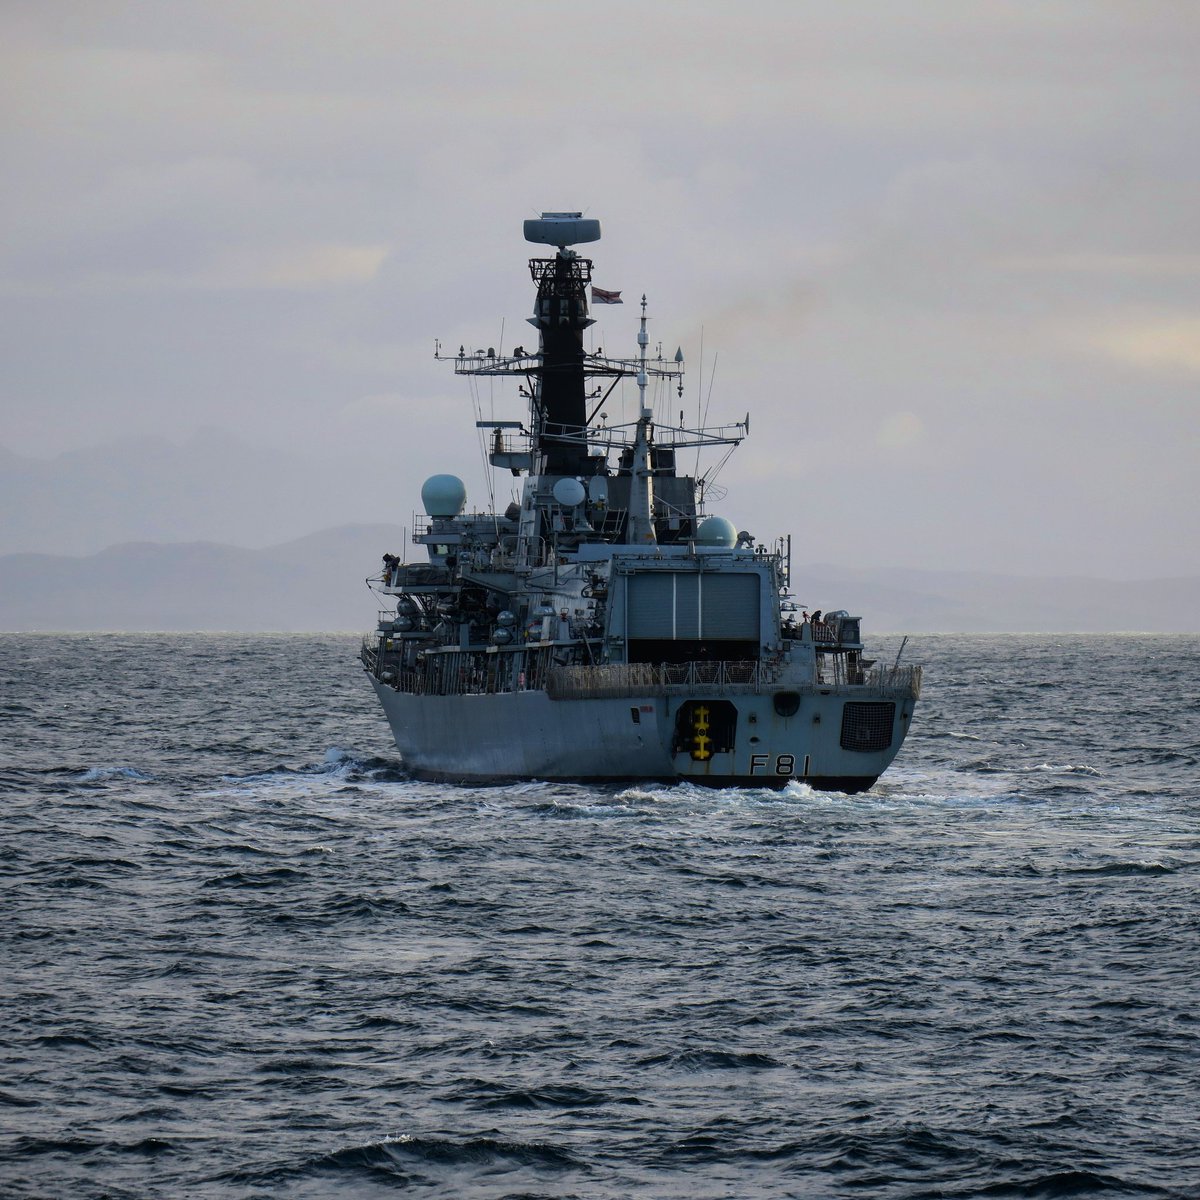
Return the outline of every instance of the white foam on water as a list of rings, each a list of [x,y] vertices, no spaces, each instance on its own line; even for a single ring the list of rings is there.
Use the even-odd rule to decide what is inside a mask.
[[[147,781],[152,780],[153,776],[131,767],[110,765],[105,765],[91,768],[82,773],[79,778],[80,782],[98,782],[113,779],[125,779],[139,781]]]

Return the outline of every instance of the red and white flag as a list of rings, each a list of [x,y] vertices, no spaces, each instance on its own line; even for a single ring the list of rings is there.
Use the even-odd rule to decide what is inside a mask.
[[[591,290],[593,304],[618,304],[623,303],[620,291],[611,291],[599,288],[593,285]]]

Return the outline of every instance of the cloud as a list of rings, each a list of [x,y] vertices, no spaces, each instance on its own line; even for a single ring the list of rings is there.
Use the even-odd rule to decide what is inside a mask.
[[[400,422],[410,419],[413,415],[414,407],[411,397],[396,393],[377,393],[358,398],[342,406],[339,412],[339,418],[350,421],[371,421],[379,419]]]
[[[265,253],[235,253],[225,264],[217,264],[211,276],[213,286],[302,288],[368,282],[376,277],[390,250],[387,244],[321,244],[271,250]]]
[[[1200,278],[1200,255],[1183,253],[1124,254],[1120,253],[1081,252],[1039,255],[998,257],[991,260],[991,265],[1002,271],[1033,274],[1107,276],[1131,276],[1151,278]]]
[[[688,356],[687,411],[711,397],[713,420],[752,411],[755,434],[722,476],[746,524],[771,525],[783,496],[841,496],[856,551],[975,561],[1032,556],[1085,568],[1113,545],[1112,520],[1081,519],[1070,539],[1000,519],[1014,474],[1032,495],[1128,473],[1122,519],[1146,563],[1200,543],[1180,529],[1188,504],[1155,512],[1164,488],[1194,498],[1196,321],[1200,308],[1200,183],[1195,176],[1200,22],[1171,0],[1132,7],[1084,0],[980,6],[945,0],[893,7],[870,0],[766,0],[736,10],[722,0],[667,4],[612,0],[585,12],[528,1],[447,0],[441,7],[356,0],[343,11],[314,0],[41,3],[0,4],[0,136],[8,183],[0,199],[0,386],[5,440],[24,451],[213,424],[260,442],[387,452],[389,487],[400,491],[437,465],[467,476],[478,456],[467,387],[431,358],[432,345],[527,343],[531,292],[519,220],[543,207],[587,207],[606,227],[595,257],[598,284],[649,297],[652,338]],[[634,345],[637,304],[598,312],[593,343],[615,353]],[[908,465],[911,543],[891,520],[899,462]],[[952,510],[963,528],[955,546],[922,534],[918,515],[941,523]],[[500,416],[523,416],[522,400],[499,381],[484,397]]]
[[[1109,329],[1093,343],[1105,355],[1123,363],[1157,372],[1200,374],[1200,315],[1152,320]]]
[[[897,449],[911,446],[920,440],[924,432],[924,427],[920,418],[911,411],[903,411],[894,414],[884,420],[877,429],[875,438],[877,446],[884,449]]]
[[[298,290],[367,283],[376,278],[391,249],[387,244],[319,244],[280,246],[272,248],[233,248],[220,250],[211,260],[176,270],[76,270],[52,280],[17,276],[0,282],[0,294],[19,296],[108,295],[139,292],[279,290]]]

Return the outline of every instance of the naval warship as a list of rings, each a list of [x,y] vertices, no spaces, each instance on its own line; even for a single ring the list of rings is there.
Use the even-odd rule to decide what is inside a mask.
[[[422,562],[385,553],[381,572],[366,581],[388,605],[362,646],[361,661],[377,693],[406,766],[420,777],[455,782],[511,779],[687,782],[717,786],[779,787],[796,780],[820,789],[854,792],[869,788],[894,759],[908,730],[920,689],[921,667],[865,658],[859,618],[845,611],[803,613],[791,598],[791,535],[766,545],[706,508],[714,496],[710,473],[686,474],[685,451],[733,450],[749,432],[749,419],[723,426],[674,424],[661,412],[683,396],[684,355],[650,347],[645,296],[635,342],[626,358],[584,348],[590,302],[618,303],[621,296],[592,286],[592,261],[573,248],[600,239],[600,222],[577,213],[547,213],[524,223],[525,240],[547,248],[531,260],[537,349],[434,351],[461,376],[517,378],[528,410],[524,420],[477,420],[492,468],[522,478],[520,496],[504,510],[466,511],[466,486],[453,475],[433,475],[421,488],[423,514],[414,520],[411,542],[425,548]],[[636,395],[635,420],[613,422],[605,406],[619,385]]]

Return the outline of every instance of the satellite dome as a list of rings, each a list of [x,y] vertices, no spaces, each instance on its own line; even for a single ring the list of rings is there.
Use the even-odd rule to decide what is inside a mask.
[[[554,497],[559,504],[568,508],[572,508],[582,504],[586,496],[586,491],[582,483],[575,478],[565,477],[555,483],[552,490]]]
[[[421,497],[426,514],[434,518],[452,518],[460,514],[466,502],[466,488],[462,480],[455,476],[446,474],[440,474],[429,477],[422,486]]]
[[[698,545],[723,548],[733,548],[737,540],[737,530],[733,523],[723,517],[711,516],[701,522],[696,532],[694,540]]]

